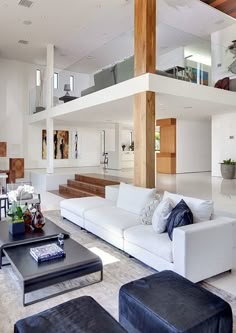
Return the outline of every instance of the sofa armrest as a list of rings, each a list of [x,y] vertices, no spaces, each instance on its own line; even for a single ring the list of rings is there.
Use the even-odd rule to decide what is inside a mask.
[[[174,269],[176,272],[194,282],[200,281],[215,275],[231,269],[233,260],[233,233],[235,229],[236,219],[224,218],[219,219],[202,222],[174,229],[173,238],[173,251]]]

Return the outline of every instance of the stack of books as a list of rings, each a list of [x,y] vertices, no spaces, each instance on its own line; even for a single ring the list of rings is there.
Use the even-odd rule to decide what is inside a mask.
[[[50,260],[58,258],[62,258],[65,257],[65,253],[63,249],[58,246],[57,244],[53,243],[54,244],[50,244],[43,246],[41,246],[33,248],[30,249],[30,253],[33,258],[38,262],[41,262]]]

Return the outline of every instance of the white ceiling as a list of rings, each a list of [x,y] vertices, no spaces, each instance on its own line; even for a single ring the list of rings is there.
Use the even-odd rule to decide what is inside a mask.
[[[59,68],[66,68],[70,66],[78,71],[92,73],[110,64],[117,62],[133,54],[133,0],[39,0],[33,0],[33,7],[27,8],[18,6],[19,0],[0,0],[0,56],[4,58],[13,59],[39,64],[45,64],[46,54],[46,46],[49,42],[56,46],[55,61],[55,66]],[[196,44],[201,45],[201,39],[208,40],[211,32],[221,29],[234,23],[233,19],[197,0],[158,0],[158,34],[157,39],[158,53],[164,53],[176,47],[183,45]],[[19,45],[17,41],[21,39],[30,41],[28,45]],[[31,25],[22,24],[27,20],[33,21]]]

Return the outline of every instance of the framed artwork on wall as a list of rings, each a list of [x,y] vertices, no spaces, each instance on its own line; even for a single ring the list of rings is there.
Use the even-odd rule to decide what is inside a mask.
[[[53,142],[54,146],[53,152],[54,156],[54,159],[68,159],[69,157],[69,131],[65,130],[54,130]],[[46,159],[47,157],[47,134],[45,129],[43,130],[42,131],[42,159]]]
[[[76,131],[72,131],[71,134],[72,134],[71,138],[72,144],[71,143],[72,149],[72,158],[74,159],[78,159],[79,155],[79,149],[78,136],[78,132]]]
[[[7,157],[7,143],[5,142],[0,142],[0,157]]]

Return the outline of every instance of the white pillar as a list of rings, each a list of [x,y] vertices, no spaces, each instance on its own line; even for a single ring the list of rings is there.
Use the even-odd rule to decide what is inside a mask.
[[[46,121],[47,139],[47,173],[51,174],[54,173],[54,136],[53,131],[54,133],[54,128],[53,119],[48,117]]]
[[[121,169],[121,146],[122,144],[121,139],[122,125],[120,123],[116,123],[115,126],[115,150],[117,158],[117,169]]]
[[[54,45],[50,44],[48,44],[47,47],[47,60],[46,79],[46,108],[49,109],[53,106],[53,83],[54,65]]]
[[[112,169],[119,170],[121,169],[121,144],[122,146],[121,139],[121,124],[117,123],[115,125],[115,151],[108,151],[108,169]]]

